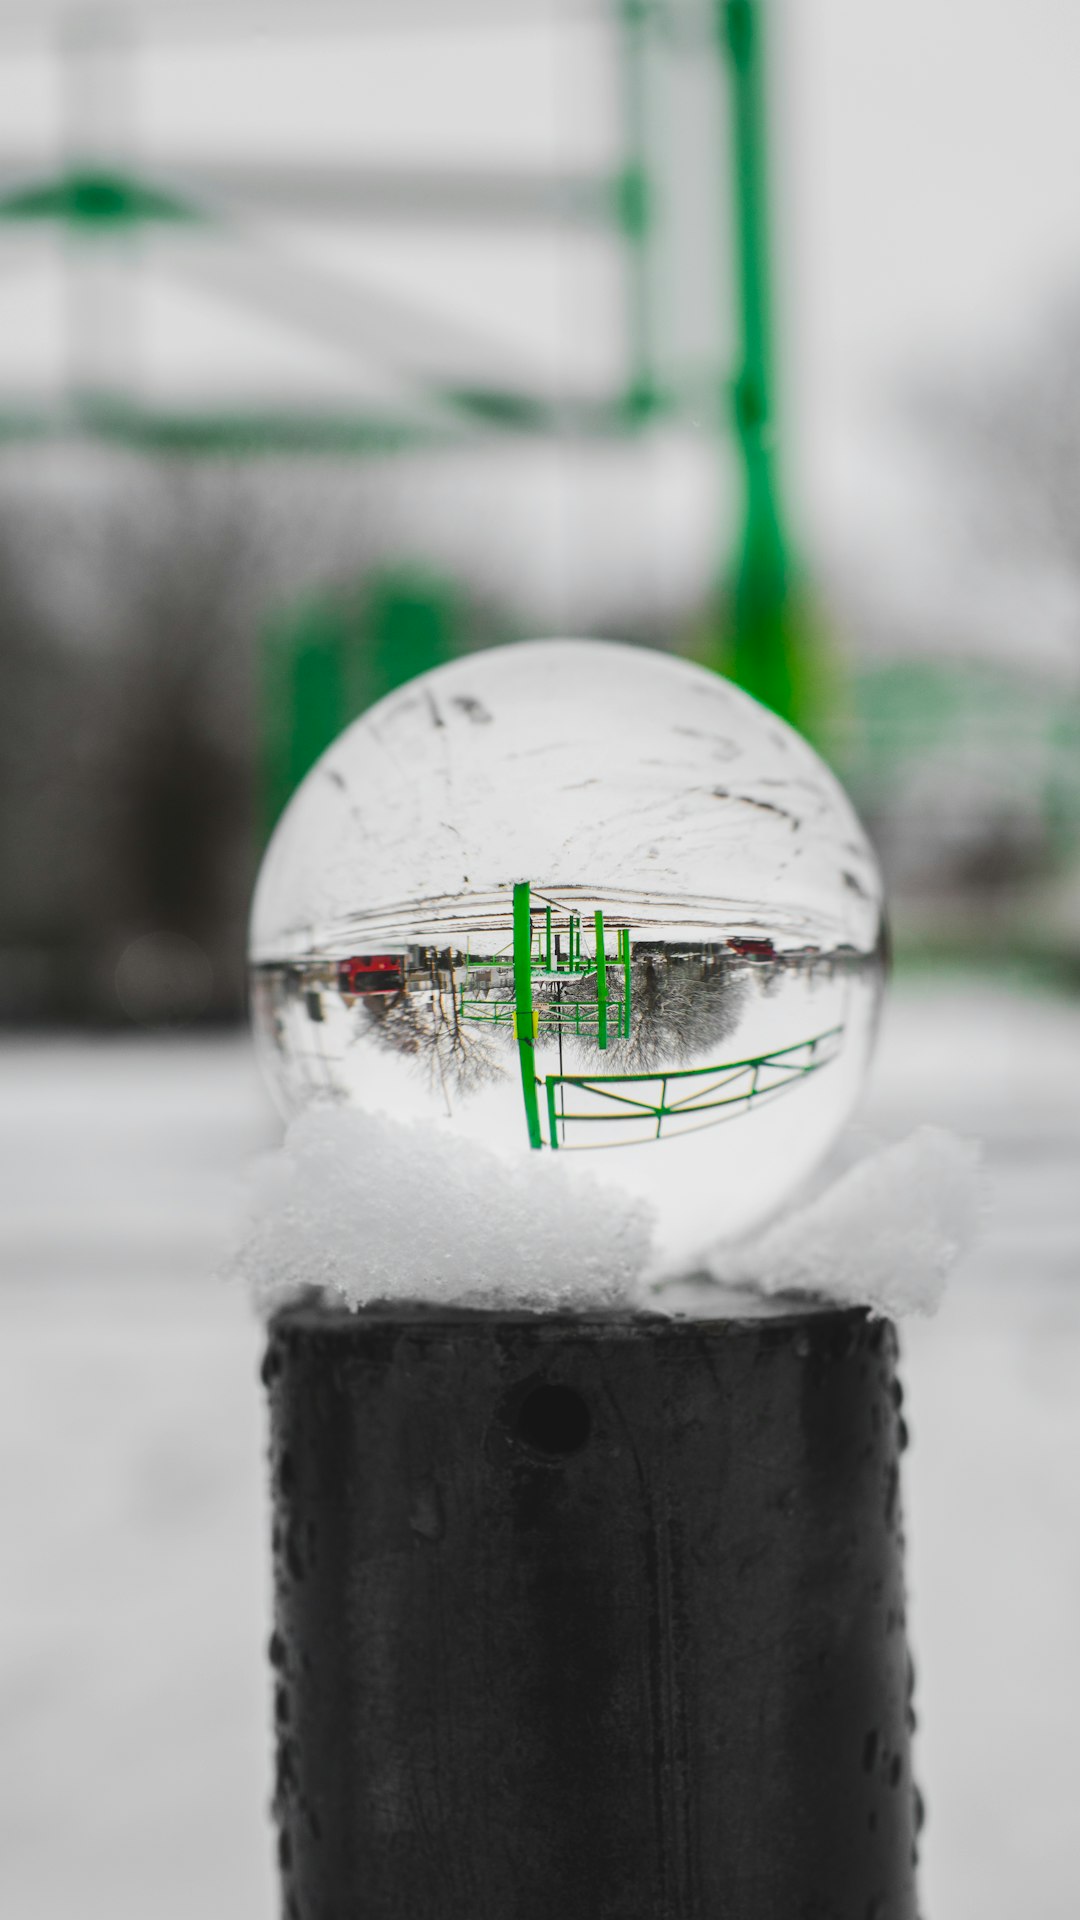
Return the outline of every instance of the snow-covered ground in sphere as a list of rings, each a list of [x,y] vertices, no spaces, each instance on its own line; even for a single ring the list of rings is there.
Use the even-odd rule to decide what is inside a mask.
[[[0,1082],[0,1453],[8,1559],[0,1589],[0,1912],[28,1920],[264,1920],[275,1908],[269,1823],[270,1693],[264,1654],[269,1588],[258,1331],[242,1293],[215,1280],[246,1161],[278,1137],[243,1039],[6,1042]],[[1080,1220],[1076,1192],[1080,1115],[1075,1086],[1080,1006],[983,987],[908,984],[894,991],[863,1122],[870,1142],[897,1140],[925,1121],[984,1138],[990,1208],[981,1240],[955,1273],[937,1319],[904,1324],[902,1339],[912,1448],[904,1463],[912,1629],[918,1677],[917,1770],[928,1801],[922,1907],[929,1920],[1073,1920],[1080,1907],[1080,1864],[1072,1838],[1080,1774],[1073,1721],[1080,1680],[1080,1546],[1076,1462],[1080,1457]]]

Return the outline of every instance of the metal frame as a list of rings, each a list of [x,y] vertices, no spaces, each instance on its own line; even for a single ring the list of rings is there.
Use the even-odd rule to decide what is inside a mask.
[[[720,561],[722,611],[704,637],[703,656],[779,713],[814,729],[816,636],[793,599],[793,570],[776,475],[763,0],[593,0],[619,30],[624,164],[611,176],[566,179],[397,170],[239,167],[195,172],[181,192],[112,162],[109,120],[123,94],[124,17],[73,13],[61,38],[69,116],[66,162],[52,179],[24,180],[0,195],[0,224],[53,223],[69,237],[69,392],[58,412],[13,407],[0,416],[0,439],[81,432],[147,449],[193,454],[376,453],[456,445],[501,434],[618,437],[636,433],[661,416],[721,434],[727,388],[744,477],[744,518],[737,556]],[[622,390],[570,403],[510,385],[468,386],[409,366],[400,342],[428,338],[420,359],[437,367],[446,330],[436,316],[398,303],[388,317],[384,296],[324,275],[317,284],[264,253],[228,214],[230,179],[236,202],[285,194],[293,211],[320,205],[402,221],[417,215],[484,225],[533,221],[592,224],[621,236],[624,250],[627,371]],[[269,312],[310,337],[354,349],[364,341],[407,376],[410,403],[387,411],[166,411],[141,407],[123,389],[124,376],[135,354],[131,315],[93,289],[92,261],[111,259],[117,274],[136,271],[140,233],[201,226],[236,243],[227,265],[177,259],[173,268],[260,312]],[[733,124],[732,179],[740,358],[733,382],[718,364],[707,372],[707,394],[680,392],[658,363],[655,159],[658,139],[648,60],[663,35],[727,65]],[[334,9],[320,24],[365,17]],[[447,17],[423,9],[412,24]],[[364,24],[387,24],[371,11]]]
[[[678,396],[661,390],[653,363],[656,288],[651,259],[654,219],[646,53],[657,28],[703,8],[673,0],[596,0],[595,12],[612,19],[619,35],[624,134],[624,163],[610,175],[556,176],[436,169],[249,165],[187,167],[182,184],[150,177],[117,150],[132,38],[122,6],[106,18],[77,9],[63,22],[57,44],[66,101],[65,157],[56,173],[42,179],[20,171],[0,198],[0,227],[47,224],[64,230],[68,245],[69,389],[60,413],[10,409],[0,417],[0,437],[80,431],[141,446],[191,452],[377,452],[450,443],[502,431],[616,436],[634,431],[657,412],[678,410]],[[508,386],[470,387],[409,371],[400,340],[426,336],[436,364],[448,330],[436,315],[411,307],[376,347],[407,375],[418,405],[396,413],[298,410],[294,413],[170,412],[140,407],[123,388],[127,364],[112,348],[119,314],[103,312],[88,288],[85,269],[96,255],[128,275],[138,272],[137,238],[144,232],[203,228],[231,245],[229,274],[214,290],[322,340],[329,324],[336,349],[370,343],[372,312],[386,301],[376,292],[325,274],[313,290],[310,271],[264,257],[256,239],[230,211],[261,200],[304,214],[331,208],[336,217],[378,218],[400,224],[414,218],[484,228],[535,223],[592,227],[621,236],[625,250],[627,377],[624,388],[590,403],[575,403]],[[169,265],[174,276],[202,285],[206,269],[178,256]],[[322,25],[381,25],[377,17],[328,12]],[[304,23],[317,26],[325,9],[316,6]],[[412,24],[444,24],[435,12]],[[139,19],[139,33],[154,32],[156,23]]]
[[[713,1125],[746,1112],[798,1084],[830,1064],[841,1050],[845,1028],[839,1024],[801,1042],[742,1059],[693,1068],[606,1074],[539,1073],[536,1062],[537,1041],[567,1037],[594,1040],[600,1052],[612,1041],[632,1038],[632,956],[629,924],[617,929],[614,957],[607,954],[608,933],[602,909],[594,912],[595,951],[591,954],[581,948],[581,916],[521,881],[513,889],[513,944],[477,960],[466,954],[464,981],[456,991],[456,1010],[461,1020],[510,1028],[517,1044],[527,1131],[532,1149],[581,1150],[591,1143],[566,1139],[566,1129],[599,1125],[648,1125],[647,1140],[656,1140]],[[537,998],[533,988],[596,977],[596,1000]],[[469,973],[506,973],[506,989],[494,996],[469,992]],[[604,1112],[575,1110],[565,1104],[576,1095],[605,1105]],[[597,1146],[640,1144],[640,1140],[592,1143]],[[556,931],[556,915],[565,922],[565,936]],[[613,980],[622,992],[609,990]]]
[[[648,1123],[656,1129],[643,1138],[661,1139],[665,1121],[679,1122],[700,1114],[713,1114],[717,1117],[691,1125],[669,1125],[667,1137],[707,1127],[740,1113],[791,1087],[828,1064],[837,1056],[845,1029],[839,1025],[805,1042],[747,1059],[708,1067],[626,1075],[547,1075],[545,1084],[549,1132],[547,1144],[553,1148],[581,1150],[588,1142],[566,1142],[566,1126]],[[601,1100],[622,1111],[576,1112],[566,1110],[564,1091],[560,1105],[557,1089],[572,1089]],[[659,1088],[658,1098],[645,1098],[645,1089]],[[637,1141],[598,1143],[606,1146],[642,1143]]]

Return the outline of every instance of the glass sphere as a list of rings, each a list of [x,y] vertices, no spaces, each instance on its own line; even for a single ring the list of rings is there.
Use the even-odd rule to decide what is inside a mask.
[[[443,666],[404,685],[349,726],[308,773],[274,831],[257,883],[251,925],[252,1008],[260,1061],[285,1114],[326,1099],[448,1126],[506,1156],[557,1155],[569,1178],[598,1177],[653,1205],[662,1267],[685,1268],[708,1241],[755,1230],[791,1196],[828,1150],[857,1100],[871,1053],[885,970],[881,884],[872,852],[843,790],[807,743],[771,713],[715,674],[656,651],[583,639],[508,645]]]

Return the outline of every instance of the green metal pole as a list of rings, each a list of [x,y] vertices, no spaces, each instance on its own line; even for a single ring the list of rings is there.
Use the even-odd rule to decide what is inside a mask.
[[[558,1134],[558,1116],[556,1102],[555,1081],[549,1076],[546,1081],[546,1088],[549,1130],[549,1144],[553,1150],[557,1150],[559,1145]]]
[[[542,1148],[543,1142],[540,1121],[535,1065],[534,1032],[535,1024],[532,994],[532,941],[530,887],[528,882],[515,883],[513,894],[513,944],[515,1000],[515,1030],[520,1060],[523,1096],[531,1148]]]
[[[608,1042],[608,994],[604,926],[602,910],[597,910],[595,915],[598,1021],[598,1045],[600,1050],[606,1050]]]
[[[719,33],[731,74],[734,142],[733,163],[741,360],[734,386],[734,420],[742,461],[745,491],[743,536],[735,577],[731,640],[725,665],[736,682],[782,716],[799,721],[803,704],[790,620],[790,556],[779,503],[775,458],[773,351],[768,216],[767,117],[764,65],[763,9],[759,0],[717,0]]]
[[[631,1015],[631,941],[629,928],[623,928],[620,934],[620,939],[623,968],[623,989],[622,1030],[621,1037],[629,1039]]]
[[[621,60],[624,162],[618,185],[618,217],[626,249],[626,303],[628,338],[628,383],[624,400],[630,421],[644,420],[655,410],[657,399],[654,359],[650,187],[648,170],[646,48],[649,25],[649,0],[623,0],[618,10]]]

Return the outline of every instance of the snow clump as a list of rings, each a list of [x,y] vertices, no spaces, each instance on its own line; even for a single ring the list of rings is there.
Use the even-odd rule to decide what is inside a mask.
[[[233,1264],[266,1314],[313,1288],[354,1308],[390,1300],[493,1310],[604,1311],[638,1308],[652,1236],[649,1209],[596,1179],[570,1181],[555,1158],[535,1156],[524,1164],[503,1160],[490,1150],[424,1121],[403,1122],[357,1109],[325,1104],[309,1108],[289,1126],[283,1147],[255,1162],[249,1232]]]
[[[898,1143],[876,1151],[850,1167],[814,1199],[751,1240],[714,1246],[704,1262],[710,1278],[725,1288],[748,1288],[766,1295],[808,1295],[840,1303],[866,1304],[891,1317],[936,1311],[952,1267],[974,1237],[979,1213],[979,1145],[941,1128],[925,1124]]]
[[[649,1207],[591,1175],[571,1178],[561,1159],[537,1155],[522,1165],[426,1121],[403,1122],[355,1108],[324,1104],[307,1109],[289,1128],[283,1147],[254,1163],[247,1233],[232,1264],[265,1315],[313,1292],[354,1309],[386,1301],[496,1311],[689,1313],[702,1318],[751,1317],[804,1304],[864,1305],[889,1316],[934,1312],[951,1269],[974,1235],[979,1209],[979,1146],[933,1125],[855,1161],[820,1192],[758,1235],[711,1245],[689,1276],[657,1282],[655,1227]]]

